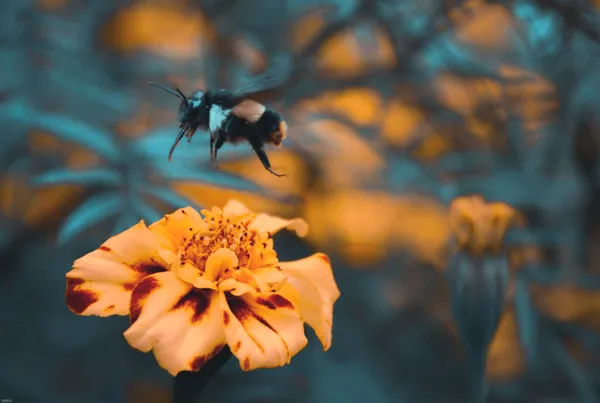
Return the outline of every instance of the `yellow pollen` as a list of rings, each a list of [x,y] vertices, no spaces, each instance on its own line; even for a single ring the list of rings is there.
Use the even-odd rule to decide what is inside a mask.
[[[183,248],[181,259],[182,265],[186,260],[194,263],[200,272],[204,272],[207,258],[218,249],[226,248],[234,252],[238,259],[238,267],[228,269],[221,273],[219,281],[234,277],[243,268],[248,268],[249,263],[255,264],[258,262],[251,262],[251,257],[262,260],[263,255],[271,257],[276,255],[270,242],[271,234],[267,233],[260,233],[247,228],[252,217],[240,217],[226,218],[213,213],[206,216],[204,220],[208,225],[207,229],[193,235]],[[270,265],[274,264],[271,258]]]

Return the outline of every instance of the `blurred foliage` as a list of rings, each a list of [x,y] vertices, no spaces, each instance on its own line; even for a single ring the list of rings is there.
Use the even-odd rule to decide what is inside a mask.
[[[490,0],[448,1],[287,1],[212,0],[142,1],[6,0],[0,31],[0,116],[4,129],[0,158],[1,253],[12,254],[35,235],[51,233],[66,244],[96,237],[100,240],[140,219],[151,221],[181,205],[212,206],[236,197],[253,209],[288,216],[303,216],[310,223],[309,246],[335,255],[341,264],[360,270],[360,275],[339,268],[344,302],[332,351],[350,331],[359,332],[353,342],[369,341],[392,325],[385,342],[372,344],[374,351],[353,358],[385,367],[386,356],[398,358],[393,367],[414,353],[386,345],[405,341],[417,349],[412,330],[445,337],[428,365],[444,372],[439,379],[419,379],[413,392],[386,386],[396,401],[461,401],[464,391],[453,390],[436,395],[430,384],[452,388],[462,362],[460,346],[447,344],[456,337],[440,272],[445,269],[450,225],[447,208],[456,197],[473,194],[514,207],[525,221],[508,233],[511,279],[509,304],[489,351],[487,374],[496,384],[491,394],[493,401],[541,401],[547,396],[583,402],[597,402],[600,317],[598,267],[600,173],[597,110],[600,80],[597,11],[585,1]],[[274,168],[289,175],[279,179],[264,171],[248,147],[224,146],[220,172],[210,168],[207,136],[199,131],[190,144],[180,144],[170,164],[166,155],[177,131],[177,99],[144,84],[148,81],[163,82],[189,93],[198,88],[240,86],[268,69],[288,66],[301,77],[299,83],[286,76],[281,86],[285,95],[271,102],[288,120],[290,137],[281,149],[268,150]],[[129,387],[128,402],[167,402],[169,393],[149,393],[145,382]],[[329,400],[312,378],[316,402],[344,401],[343,393]],[[381,294],[383,308],[360,308],[372,293]],[[385,373],[406,376],[414,370],[385,368]],[[290,392],[306,393],[299,379]]]

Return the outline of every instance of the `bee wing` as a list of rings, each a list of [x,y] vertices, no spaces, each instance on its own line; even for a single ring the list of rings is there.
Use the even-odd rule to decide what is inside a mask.
[[[213,104],[210,109],[209,114],[209,130],[211,135],[218,132],[226,118],[228,117],[230,110],[223,109],[222,107],[216,104]]]
[[[295,69],[290,68],[269,70],[263,74],[256,77],[251,81],[245,85],[233,91],[237,104],[247,99],[251,99],[258,102],[266,102],[279,96],[285,90],[288,85],[293,83],[297,77]]]

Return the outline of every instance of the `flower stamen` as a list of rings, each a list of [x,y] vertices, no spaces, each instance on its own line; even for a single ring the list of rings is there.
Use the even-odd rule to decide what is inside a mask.
[[[223,217],[220,212],[211,212],[203,211],[205,215],[204,221],[207,225],[205,229],[192,235],[182,248],[179,254],[179,268],[175,271],[180,279],[190,284],[204,288],[208,287],[209,282],[213,282],[213,287],[221,291],[230,291],[240,288],[240,283],[244,285],[246,290],[250,289],[259,292],[273,292],[280,282],[270,283],[259,278],[252,271],[263,268],[269,268],[279,270],[277,253],[273,249],[272,233],[268,232],[259,232],[248,227],[253,218],[251,214],[239,217]]]

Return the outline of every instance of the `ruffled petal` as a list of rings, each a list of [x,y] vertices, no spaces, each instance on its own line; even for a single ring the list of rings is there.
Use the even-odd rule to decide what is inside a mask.
[[[186,259],[182,259],[178,257],[171,267],[171,271],[175,274],[182,280],[190,284],[193,284],[195,280],[202,278],[202,274],[200,271],[192,261]]]
[[[281,262],[280,266],[283,272],[288,278],[287,282],[282,285],[279,292],[294,303],[304,321],[313,328],[325,351],[330,349],[333,318],[333,305],[340,296],[340,292],[334,279],[329,259],[326,254],[318,253],[306,258],[290,262]]]
[[[280,283],[286,280],[286,276],[280,268],[273,266],[269,267],[264,267],[253,270],[252,273],[266,283],[271,285]]]
[[[240,282],[233,278],[229,278],[220,282],[218,286],[218,291],[223,292],[228,292],[236,296],[239,296],[249,292],[256,292],[255,288],[245,283]]]
[[[289,220],[262,213],[256,216],[250,223],[248,228],[260,232],[268,232],[273,234],[285,228],[296,232],[298,236],[303,237],[308,233],[308,224],[304,219],[298,218],[291,219]]]
[[[195,233],[207,230],[207,225],[197,211],[191,207],[186,207],[177,210],[170,214],[165,215],[163,218],[148,227],[153,232],[160,235],[169,241],[171,251],[176,252],[180,247],[184,246],[186,242],[190,240]]]
[[[161,258],[159,253],[164,246],[164,239],[154,234],[141,221],[127,230],[110,238],[101,247],[74,261],[72,269],[66,275],[66,303],[71,311],[80,315],[95,315],[99,316],[124,315],[129,314],[129,301],[132,290],[137,283],[149,275],[167,270],[168,264]]]
[[[243,216],[252,212],[242,203],[236,200],[230,199],[223,208],[223,212],[225,216],[229,217],[236,216]]]
[[[242,370],[247,371],[259,368],[273,368],[288,364],[293,356],[305,347],[307,343],[301,318],[290,301],[278,294],[263,294],[247,293],[240,297],[221,293],[220,297],[223,314],[222,318],[225,331],[225,338],[232,352],[238,359]]]
[[[308,225],[304,219],[296,218],[289,220],[262,213],[261,214],[257,214],[250,224],[248,228],[261,232],[269,232],[273,234],[284,228],[293,230],[301,237],[305,236],[308,231]],[[229,217],[234,216],[243,216],[249,214],[254,214],[243,204],[236,200],[229,200],[223,209],[224,215]]]
[[[255,288],[245,283],[241,282],[236,282],[236,287],[229,292],[234,296],[241,296],[248,293],[252,293],[257,292]]]
[[[150,276],[137,285],[132,294],[131,303],[130,327],[123,334],[131,346],[143,352],[153,351],[160,366],[174,376],[183,371],[198,371],[204,363],[213,357],[224,347],[225,342],[221,310],[217,292],[209,290],[197,290],[178,278],[171,271]]]
[[[211,254],[208,258],[205,265],[205,277],[210,280],[216,281],[226,270],[238,266],[238,259],[235,253],[231,250],[227,248],[220,248]]]

